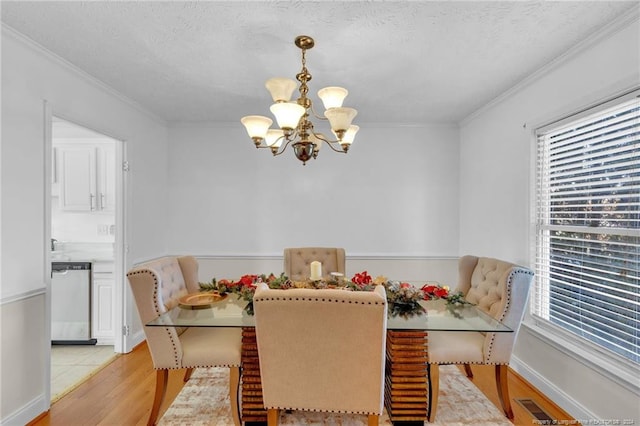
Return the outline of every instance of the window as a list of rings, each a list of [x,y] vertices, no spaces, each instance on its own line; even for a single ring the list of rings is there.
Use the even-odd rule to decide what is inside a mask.
[[[532,313],[539,321],[587,340],[636,364],[640,362],[640,98],[627,96],[626,100],[618,100],[616,104],[590,111],[539,130],[537,134],[536,219],[536,280],[532,295]]]

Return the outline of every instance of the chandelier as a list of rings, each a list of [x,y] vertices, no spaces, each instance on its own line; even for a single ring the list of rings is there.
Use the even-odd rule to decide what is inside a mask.
[[[352,108],[342,107],[343,102],[348,93],[346,89],[339,87],[327,87],[318,91],[318,96],[322,101],[325,109],[324,116],[317,115],[312,102],[307,96],[309,90],[307,83],[313,78],[306,67],[306,51],[314,46],[314,39],[303,34],[295,38],[295,45],[302,50],[302,69],[296,76],[299,86],[300,97],[295,101],[290,100],[297,85],[295,80],[284,78],[271,78],[265,84],[275,103],[269,108],[276,119],[279,129],[269,129],[274,121],[267,117],[255,115],[242,117],[241,121],[257,148],[269,148],[274,156],[281,155],[290,144],[296,156],[305,165],[308,160],[316,158],[323,144],[328,146],[335,152],[346,154],[360,127],[350,124],[358,112]],[[328,121],[335,139],[331,139],[316,131],[310,117],[311,113],[316,119]]]

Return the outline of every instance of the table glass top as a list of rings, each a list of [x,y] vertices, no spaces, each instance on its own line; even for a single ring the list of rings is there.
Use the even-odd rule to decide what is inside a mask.
[[[394,330],[460,331],[503,332],[512,332],[510,328],[497,321],[473,305],[449,306],[442,300],[419,302],[424,308],[425,312],[418,314],[399,316],[389,316],[387,322],[387,329]],[[244,310],[247,302],[243,300],[238,300],[235,295],[230,295],[224,299],[204,307],[193,308],[177,306],[145,325],[149,326],[180,327],[250,327],[255,326],[255,319]]]

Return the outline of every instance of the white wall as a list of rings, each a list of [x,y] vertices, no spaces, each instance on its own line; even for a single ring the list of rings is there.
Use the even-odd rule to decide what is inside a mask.
[[[530,214],[531,204],[533,131],[538,125],[578,110],[640,83],[640,27],[637,13],[616,23],[597,39],[591,40],[555,64],[463,123],[461,130],[460,184],[460,252],[497,257],[530,266],[530,244],[534,243],[529,232],[534,219]],[[579,419],[640,419],[637,402],[639,396],[616,384],[602,367],[580,365],[582,360],[562,351],[528,327],[523,327],[515,349],[515,364],[527,378]]]
[[[376,276],[384,275],[391,279],[421,282],[431,280],[454,286],[457,281],[458,225],[458,129],[456,125],[431,125],[398,127],[364,124],[348,155],[333,153],[326,146],[317,159],[304,166],[289,151],[275,158],[266,150],[257,150],[239,123],[191,123],[175,124],[169,127],[169,192],[164,204],[169,223],[163,230],[172,255],[188,254],[198,256],[201,282],[215,278],[236,278],[247,273],[281,273],[283,247],[301,246],[339,246],[347,249],[348,275],[365,270]],[[134,339],[143,340],[142,325],[132,317],[131,331]]]
[[[2,121],[0,221],[0,319],[2,324],[0,419],[8,424],[24,424],[49,406],[43,399],[48,346],[46,339],[46,259],[44,165],[45,160],[43,100],[49,100],[55,114],[124,141],[129,162],[127,240],[131,244],[126,266],[171,252],[200,255],[204,262],[201,279],[219,274],[235,277],[245,259],[256,256],[255,267],[277,266],[282,247],[301,245],[341,245],[356,261],[356,271],[374,262],[382,268],[373,274],[400,271],[407,261],[416,279],[425,271],[416,264],[427,260],[435,279],[449,283],[455,276],[449,256],[469,253],[500,257],[528,265],[531,124],[551,119],[638,82],[638,22],[591,46],[463,123],[460,135],[452,125],[396,128],[363,124],[350,154],[345,156],[326,151],[304,168],[290,153],[273,159],[267,151],[254,149],[240,125],[177,125],[167,131],[164,125],[104,88],[23,41],[2,26]],[[597,373],[568,377],[562,371],[575,360],[550,345],[535,344],[537,337],[525,328],[516,350],[516,361],[542,376],[529,378],[586,408],[578,413],[607,418],[622,418],[630,412],[629,397]],[[614,390],[595,401],[587,395],[597,388]],[[137,314],[129,312],[125,323],[132,324]],[[15,393],[13,383],[21,383],[21,393]]]
[[[1,207],[1,241],[0,312],[2,339],[0,362],[0,419],[8,424],[23,424],[45,411],[49,405],[44,394],[48,382],[49,344],[46,340],[49,320],[47,316],[47,288],[51,279],[47,276],[46,253],[49,249],[45,220],[45,125],[44,100],[48,101],[55,114],[126,142],[126,154],[133,166],[128,178],[129,217],[126,224],[132,259],[158,256],[166,252],[165,237],[158,229],[163,229],[167,219],[163,210],[167,178],[167,134],[164,124],[91,79],[43,51],[3,25],[1,47],[2,84]],[[16,392],[16,383],[20,383],[20,392]]]
[[[326,146],[316,160],[309,161],[305,167],[290,151],[274,158],[269,151],[256,149],[239,122],[233,125],[179,126],[170,128],[170,205],[169,247],[177,253],[189,251],[197,255],[237,254],[282,255],[283,247],[310,246],[340,246],[346,249],[347,255],[414,256],[456,256],[458,252],[458,128],[450,125],[429,125],[410,127],[397,127],[363,124],[348,155],[331,152]]]

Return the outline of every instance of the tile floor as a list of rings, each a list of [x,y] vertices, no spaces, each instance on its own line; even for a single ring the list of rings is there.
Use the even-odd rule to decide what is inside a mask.
[[[114,352],[114,346],[82,345],[52,345],[51,349],[51,401],[54,402],[72,390],[80,384],[87,378],[99,371],[102,367],[112,361],[118,354]]]

